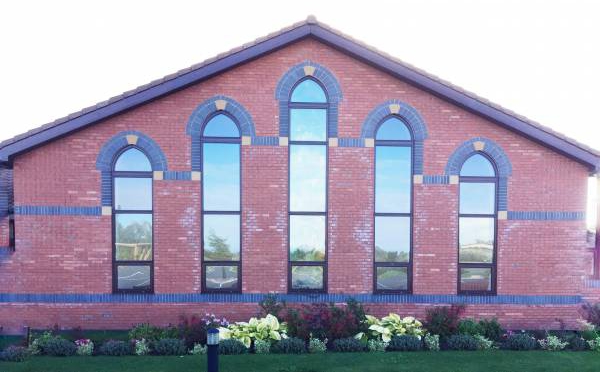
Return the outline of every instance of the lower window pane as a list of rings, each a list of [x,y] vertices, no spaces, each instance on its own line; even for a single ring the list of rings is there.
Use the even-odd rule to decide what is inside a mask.
[[[494,218],[466,217],[459,218],[459,262],[464,263],[491,263],[493,260],[494,238],[495,222]]]
[[[238,261],[240,258],[240,215],[226,215],[206,214],[204,217],[204,232],[203,236],[204,242],[204,261]]]
[[[322,266],[292,266],[291,272],[292,280],[292,289],[323,289],[323,283],[324,279],[323,275],[324,271]]]
[[[403,217],[375,216],[375,262],[408,262],[410,258],[410,217]]]
[[[150,290],[150,266],[143,265],[143,266],[138,265],[132,266],[121,265],[117,267],[118,283],[118,290]]]
[[[461,291],[491,291],[491,285],[492,281],[491,268],[460,268],[460,287]]]
[[[290,218],[290,261],[325,261],[325,238],[326,225],[325,216],[316,216],[292,215]]]
[[[205,266],[206,274],[206,289],[238,289],[238,266]]]
[[[376,267],[377,279],[377,290],[408,290],[408,271],[406,267]]]

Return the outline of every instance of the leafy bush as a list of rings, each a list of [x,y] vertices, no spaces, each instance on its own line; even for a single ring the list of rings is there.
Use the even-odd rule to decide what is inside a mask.
[[[492,348],[494,344],[495,343],[491,340],[480,334],[478,334],[473,337],[477,340],[476,341],[478,346],[477,347],[478,350],[487,350]]]
[[[136,355],[140,356],[149,354],[151,350],[150,351],[150,346],[149,342],[145,339],[140,339],[142,340],[134,340],[134,351]]]
[[[193,355],[205,355],[207,352],[207,346],[201,344],[197,344],[190,350],[190,354]]]
[[[583,351],[587,350],[589,346],[588,345],[586,341],[581,337],[577,336],[570,339],[569,344],[569,348],[574,351]]]
[[[389,344],[390,343],[380,340],[376,340],[372,339],[367,341],[367,347],[368,351],[373,352],[385,352]]]
[[[213,314],[206,313],[203,317],[201,317],[194,315],[190,317],[181,316],[179,320],[178,329],[178,336],[174,338],[182,337],[184,340],[187,348],[193,348],[197,343],[206,344],[207,340],[207,329],[214,328],[228,327],[229,323],[226,319],[217,317]]]
[[[422,342],[420,338],[416,336],[412,335],[402,335],[400,336],[393,336],[390,341],[387,347],[387,351],[418,351],[422,349]]]
[[[597,339],[587,341],[588,345],[590,350],[595,351],[600,351],[600,338],[595,338]]]
[[[443,339],[457,332],[459,319],[465,308],[465,305],[453,305],[451,306],[434,307],[427,310],[425,326],[430,333],[439,335]]]
[[[474,336],[483,334],[482,330],[478,323],[473,319],[463,319],[459,321],[457,329],[459,334],[464,334]]]
[[[434,351],[439,351],[440,349],[440,339],[439,335],[428,334],[424,336],[424,343],[427,349],[427,350]]]
[[[59,337],[55,337],[46,342],[44,349],[44,354],[52,356],[71,356],[76,354],[77,349],[76,345],[72,342],[68,340]]]
[[[0,361],[13,362],[21,362],[25,361],[30,354],[27,348],[20,346],[16,346],[12,345],[0,352]]]
[[[479,344],[476,338],[470,335],[460,334],[452,335],[448,337],[446,341],[446,345],[449,350],[466,350],[470,351],[474,350],[478,350]]]
[[[581,337],[585,339],[586,341],[595,340],[595,339],[600,337],[600,335],[594,330],[583,330],[585,331],[581,331]]]
[[[109,340],[102,344],[99,350],[100,354],[108,356],[122,356],[131,354],[131,348],[129,344],[124,341],[118,340]]]
[[[271,343],[270,341],[262,340],[256,340],[254,343],[254,350],[256,354],[268,354],[270,353]]]
[[[503,346],[505,349],[514,350],[534,350],[536,347],[536,342],[535,338],[526,333],[520,333],[516,334],[508,334]]]
[[[157,326],[154,326],[147,323],[142,323],[135,326],[130,330],[128,335],[130,340],[139,340],[144,339],[150,341],[155,341],[163,337],[163,329]]]
[[[248,349],[243,343],[237,340],[233,339],[225,339],[220,341],[219,346],[219,353],[225,355],[235,355],[247,353]]]
[[[488,339],[496,342],[500,341],[503,333],[502,327],[496,318],[492,318],[490,319],[480,319],[478,326],[480,330],[482,335]]]
[[[94,348],[94,343],[89,339],[79,339],[75,341],[76,348],[76,354],[82,356],[91,356],[93,352]]]
[[[361,352],[366,350],[366,345],[358,339],[351,337],[339,339],[333,341],[332,345],[333,351],[338,352]]]
[[[235,339],[241,341],[249,349],[253,341],[258,340],[268,341],[271,342],[280,340],[287,337],[286,332],[286,323],[279,323],[278,319],[274,316],[269,314],[264,318],[259,319],[255,318],[251,318],[248,322],[238,322],[230,325],[226,328],[219,328],[221,339]]]
[[[267,315],[272,315],[278,318],[282,315],[281,314],[286,307],[286,303],[283,301],[280,302],[275,294],[268,294],[259,302],[259,306],[261,309],[261,316],[265,317]]]
[[[308,352],[311,353],[325,353],[327,350],[327,340],[322,341],[316,338],[311,338],[309,339],[308,348]]]
[[[402,318],[397,314],[391,312],[388,316],[384,317],[380,320],[373,316],[367,315],[364,323],[368,326],[368,332],[361,332],[355,335],[355,338],[365,341],[371,339],[381,340],[385,342],[389,342],[393,336],[410,335],[421,337],[424,333],[421,322],[420,322],[413,317],[406,317]]]
[[[271,353],[284,354],[298,354],[305,353],[306,349],[305,342],[299,338],[291,337],[286,339],[283,339],[275,343],[271,348]]]
[[[174,338],[166,338],[158,340],[154,344],[154,350],[156,354],[161,355],[185,355],[187,352],[184,341],[180,339]]]
[[[559,351],[564,349],[568,344],[567,342],[564,342],[560,340],[557,336],[549,335],[544,339],[538,340],[539,345],[542,350],[555,351]]]
[[[587,321],[597,327],[600,326],[600,303],[593,304],[587,303],[586,303],[582,305],[581,309],[584,316]]]
[[[29,347],[29,352],[33,355],[37,355],[42,354],[44,353],[44,349],[46,345],[48,342],[56,337],[49,331],[44,331],[39,337],[35,338]]]

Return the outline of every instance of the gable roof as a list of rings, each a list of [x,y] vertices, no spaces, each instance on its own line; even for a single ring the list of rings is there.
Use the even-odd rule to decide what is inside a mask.
[[[312,37],[340,51],[392,75],[415,86],[546,146],[587,166],[592,171],[600,170],[600,152],[593,149],[507,109],[404,62],[317,21],[312,15],[305,20],[207,60],[94,105],[86,108],[0,143],[0,162],[9,162],[14,156],[125,111],[204,80],[305,38]]]

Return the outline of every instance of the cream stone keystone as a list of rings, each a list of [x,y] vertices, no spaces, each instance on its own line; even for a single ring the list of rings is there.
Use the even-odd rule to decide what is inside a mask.
[[[153,179],[156,180],[163,180],[164,178],[164,172],[162,171],[154,171],[153,174]]]
[[[112,215],[112,207],[110,206],[102,206],[102,215],[104,216],[108,216]]]
[[[423,175],[416,174],[413,176],[413,180],[414,184],[422,184],[423,182]]]
[[[485,147],[485,143],[481,141],[477,141],[473,143],[473,146],[476,151],[482,151]]]
[[[311,76],[313,75],[315,71],[315,67],[313,66],[307,65],[305,66],[304,67],[304,72],[306,76]]]
[[[242,136],[241,143],[242,145],[247,146],[247,145],[251,145],[251,137],[249,136]]]
[[[374,142],[375,144],[374,138],[365,138],[364,143],[365,141],[365,147],[374,147]]]
[[[507,211],[498,211],[498,219],[501,220],[507,220]]]
[[[201,172],[199,171],[192,171],[191,174],[191,180],[198,181],[202,180],[201,179]]]
[[[449,183],[452,184],[458,184],[459,182],[459,176],[457,175],[450,175],[449,179]]]
[[[279,137],[279,146],[288,146],[288,137]]]
[[[128,143],[128,144],[132,145],[136,145],[138,141],[138,136],[133,134],[129,134],[131,135],[126,135],[126,139]]]
[[[389,107],[390,113],[394,114],[398,114],[400,110],[400,105],[398,104],[390,104]]]
[[[332,137],[333,138],[329,138],[329,146],[332,147],[338,147],[338,138]]]
[[[223,100],[216,100],[215,103],[216,109],[219,110],[225,110],[225,109],[227,105],[227,101]]]

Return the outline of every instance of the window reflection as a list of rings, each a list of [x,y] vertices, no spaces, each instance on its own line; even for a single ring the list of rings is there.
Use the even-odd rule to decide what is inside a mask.
[[[120,155],[115,164],[114,171],[139,171],[148,172],[152,171],[152,169],[149,161],[145,154],[136,148],[129,148]]]
[[[238,211],[240,208],[240,145],[227,143],[205,143],[203,146],[203,156],[204,164],[203,173],[204,210],[223,211]]]
[[[119,265],[117,272],[118,281],[117,288],[120,290],[132,290],[145,291],[151,289],[151,283],[150,266],[144,265],[145,266],[137,265],[133,266]]]
[[[325,261],[325,216],[312,216],[292,215],[290,218],[290,261]]]
[[[291,102],[302,103],[326,103],[327,99],[325,93],[321,87],[318,83],[311,79],[306,79],[297,85],[294,89],[291,96]]]
[[[225,289],[232,290],[238,288],[238,266],[205,266],[206,274],[206,280],[205,287],[211,289]]]
[[[114,185],[115,201],[115,209],[122,210],[152,210],[152,178],[125,178],[119,177],[115,179]]]
[[[204,128],[203,135],[205,137],[239,137],[240,135],[238,127],[232,119],[228,116],[224,114],[219,114],[210,119]]]
[[[240,215],[218,215],[208,214],[204,216],[204,230],[203,234],[204,244],[204,260],[211,261],[236,261],[240,259]]]
[[[408,289],[408,272],[407,267],[376,267],[376,287],[378,290],[389,291],[400,291]]]
[[[470,262],[475,263],[491,263],[493,259],[493,254],[495,222],[493,218],[483,218],[461,217],[459,220],[459,258],[461,263],[466,263]]]
[[[116,230],[115,234],[116,256],[116,260],[135,261],[152,261],[152,214],[117,214],[115,217]]]
[[[493,166],[488,159],[484,156],[480,154],[476,153],[468,158],[463,164],[461,170],[460,175],[463,176],[495,177],[495,170]]]
[[[460,213],[465,214],[495,214],[495,183],[481,183],[461,182],[460,187]]]
[[[297,141],[326,141],[327,135],[326,127],[327,119],[327,109],[291,109],[290,130],[290,140]]]
[[[409,129],[403,121],[396,117],[390,117],[383,122],[379,127],[376,134],[376,140],[411,140],[411,135]]]
[[[410,212],[411,200],[411,193],[412,171],[411,166],[412,160],[410,147],[390,146],[376,146],[376,179],[375,183],[376,201],[376,212],[381,213],[389,212],[394,213],[406,213]]]
[[[291,270],[292,280],[292,288],[297,289],[306,289],[313,290],[320,289],[324,288],[324,270],[323,266],[292,266]]]
[[[460,272],[461,290],[466,291],[482,292],[484,291],[488,292],[492,290],[492,273],[491,268],[461,268]]]
[[[391,217],[375,216],[375,258],[376,262],[408,262],[410,258],[410,217]]]
[[[305,211],[324,212],[326,209],[326,146],[302,145],[292,145],[290,149],[290,211]]]

